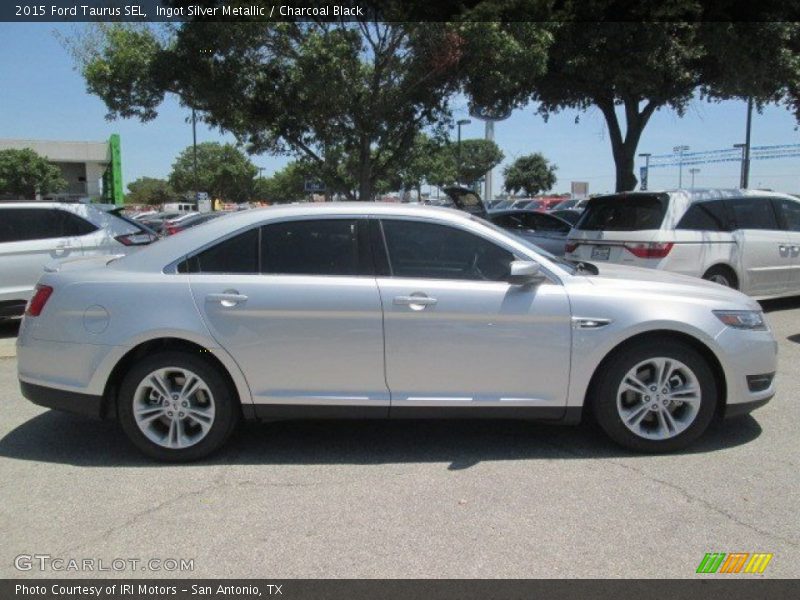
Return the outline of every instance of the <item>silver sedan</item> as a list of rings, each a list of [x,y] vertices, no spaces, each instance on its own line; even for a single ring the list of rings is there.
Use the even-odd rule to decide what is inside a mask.
[[[18,370],[23,394],[37,404],[103,418],[117,418],[136,447],[156,459],[180,461],[201,458],[223,445],[240,419],[485,417],[534,419],[573,424],[590,414],[617,443],[639,451],[658,452],[682,449],[701,435],[714,417],[744,414],[767,402],[775,394],[776,344],[757,303],[740,293],[709,282],[659,271],[564,261],[479,218],[448,209],[364,203],[287,206],[242,212],[214,220],[120,259],[97,258],[63,263],[42,276],[23,321],[18,340]]]

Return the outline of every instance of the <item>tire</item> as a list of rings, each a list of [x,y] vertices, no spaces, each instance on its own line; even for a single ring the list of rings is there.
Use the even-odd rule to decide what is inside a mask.
[[[238,399],[217,366],[200,356],[188,352],[166,351],[144,358],[130,369],[122,381],[117,401],[119,420],[127,436],[138,449],[148,456],[165,462],[188,462],[205,457],[217,450],[225,443],[237,425],[241,411]],[[184,398],[180,393],[188,393]]]
[[[638,342],[621,349],[604,363],[591,402],[592,411],[600,427],[617,443],[626,448],[642,452],[655,453],[670,452],[686,448],[707,429],[715,413],[718,392],[715,379],[706,359],[688,345],[672,340],[662,342]],[[657,384],[665,366],[667,367],[666,383]]]
[[[722,265],[718,265],[710,268],[702,277],[705,280],[711,281],[730,288],[738,290],[739,288],[738,279],[734,271],[729,267]]]

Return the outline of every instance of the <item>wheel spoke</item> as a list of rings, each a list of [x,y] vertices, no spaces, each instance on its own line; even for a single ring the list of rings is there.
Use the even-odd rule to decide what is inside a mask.
[[[164,380],[160,373],[155,373],[150,376],[149,381],[152,387],[160,394],[165,398],[170,398],[170,387],[166,380]]]
[[[204,431],[209,430],[213,422],[213,412],[207,411],[202,411],[192,408],[186,410],[187,418],[200,425]]]
[[[635,375],[629,375],[624,379],[623,384],[627,386],[631,390],[637,393],[644,394],[648,394],[649,392],[647,385],[643,382]]]
[[[625,420],[626,424],[630,427],[637,427],[648,413],[649,411],[649,405],[639,405],[633,409],[625,416]]]
[[[187,400],[193,396],[202,386],[202,381],[198,378],[193,375],[189,377],[188,376],[180,392],[180,400]]]
[[[700,399],[699,389],[692,386],[690,387],[685,387],[671,390],[666,396],[669,400],[678,401],[694,404],[699,403]]]
[[[664,389],[663,388],[668,382],[673,370],[673,363],[668,359],[661,359],[659,367],[660,367],[659,373],[656,384],[659,389]]]

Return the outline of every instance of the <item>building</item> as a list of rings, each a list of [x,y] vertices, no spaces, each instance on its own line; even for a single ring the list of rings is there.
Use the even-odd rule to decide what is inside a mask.
[[[61,200],[76,200],[91,199],[116,204],[123,204],[123,187],[121,165],[120,138],[119,134],[112,134],[108,141],[91,142],[85,141],[55,141],[12,139],[0,139],[0,150],[29,148],[59,167],[69,186],[63,192],[48,195],[46,199]]]

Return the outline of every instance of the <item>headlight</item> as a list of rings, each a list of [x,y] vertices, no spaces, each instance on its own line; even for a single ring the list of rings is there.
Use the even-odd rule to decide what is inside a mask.
[[[729,311],[719,310],[712,311],[718,319],[726,325],[737,329],[752,330],[767,330],[762,311],[750,310],[733,310]]]

